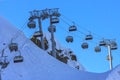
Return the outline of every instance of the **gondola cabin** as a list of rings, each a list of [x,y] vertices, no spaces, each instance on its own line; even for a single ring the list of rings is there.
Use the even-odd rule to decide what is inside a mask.
[[[39,37],[43,36],[43,33],[39,31],[36,31],[33,36],[35,37]]]
[[[111,50],[116,50],[117,48],[117,46],[111,46]]]
[[[27,26],[30,28],[35,28],[36,26],[36,22],[32,20],[28,22]]]
[[[24,62],[23,61],[23,56],[15,56],[14,59],[14,63]]]
[[[57,18],[52,18],[51,20],[51,24],[54,24],[59,23],[59,19],[56,17]]]
[[[9,46],[10,51],[12,52],[13,51],[17,51],[18,49],[18,44],[16,43],[11,43]]]
[[[73,37],[71,36],[67,36],[66,39],[67,42],[70,43],[68,42],[73,42]]]
[[[86,35],[85,40],[92,40],[93,38],[94,37],[90,34],[88,35]]]
[[[53,26],[48,27],[48,31],[51,32],[52,32],[53,29],[53,32],[56,32],[56,26],[52,25]]]
[[[69,31],[76,31],[77,29],[78,28],[74,25],[69,27]]]
[[[101,47],[100,46],[96,46],[95,48],[95,52],[101,52]]]
[[[110,47],[111,45],[111,50],[116,50],[117,48],[117,43],[114,41],[112,41]]]
[[[81,47],[84,49],[87,49],[88,48],[88,44],[89,43],[86,42],[82,43]]]
[[[99,46],[105,46],[106,44],[107,43],[103,40],[104,41],[100,41]]]

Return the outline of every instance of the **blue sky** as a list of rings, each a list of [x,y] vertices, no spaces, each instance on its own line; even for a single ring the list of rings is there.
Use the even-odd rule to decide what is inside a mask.
[[[78,59],[88,71],[95,72],[104,72],[109,70],[109,62],[106,60],[107,52],[108,54],[107,49],[108,48],[102,47],[102,51],[100,53],[96,53],[94,52],[94,48],[102,38],[111,39],[116,39],[116,41],[118,44],[118,48],[116,51],[112,51],[113,59],[113,65],[114,67],[120,63],[120,48],[119,50],[120,41],[119,43],[120,37],[119,27],[120,25],[120,1],[118,0],[50,0],[34,0],[36,1],[30,0],[0,0],[0,16],[2,16],[9,20],[12,24],[21,29],[21,28],[23,25],[28,19],[29,15],[29,11],[36,9],[41,10],[47,8],[60,8],[59,11],[62,15],[60,19],[60,24],[58,24],[56,25],[57,29],[57,31],[55,34],[56,37],[62,45],[68,47],[72,48],[76,55],[77,55]],[[85,50],[84,51],[81,47],[81,43],[85,41],[82,39],[86,36],[80,33],[82,32],[87,35],[88,34],[91,32],[92,35],[93,33],[94,40],[90,41],[88,41],[89,45],[89,49]],[[73,20],[77,25],[77,27],[79,31],[72,33],[73,34],[67,32],[67,30],[69,27],[66,23],[61,20],[62,19],[63,19],[68,23],[72,25]],[[65,42],[65,39],[67,35],[71,35],[74,36],[74,42],[69,44]],[[47,20],[45,21],[43,21],[43,31],[45,31],[46,32],[49,25]],[[29,29],[25,29],[27,30],[24,30],[25,34],[27,35],[31,34]]]

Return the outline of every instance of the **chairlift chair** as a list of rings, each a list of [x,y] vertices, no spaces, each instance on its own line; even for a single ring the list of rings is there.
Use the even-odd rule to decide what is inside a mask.
[[[39,31],[36,31],[33,36],[35,37],[39,37],[43,36],[43,33]]]
[[[87,49],[88,48],[88,44],[89,43],[86,42],[82,43],[81,47],[84,49]]]
[[[36,26],[36,22],[32,20],[30,20],[27,25],[29,28],[35,28]]]
[[[57,18],[52,18],[51,23],[52,24],[59,23],[59,19],[56,17]]]
[[[52,32],[53,29],[53,32],[56,32],[56,26],[52,25],[53,26],[49,26],[48,29],[49,32]]]
[[[95,48],[95,52],[101,52],[101,50],[100,46],[96,46]]]
[[[69,31],[76,31],[77,29],[78,28],[74,25],[69,27]]]
[[[18,49],[18,44],[16,43],[11,43],[9,46],[10,51],[12,52],[13,51],[17,51]]]
[[[20,56],[15,56],[14,59],[14,63],[24,62],[23,61],[23,56],[19,55]]]
[[[73,37],[71,36],[67,36],[66,39],[67,42],[70,43],[68,42],[73,42]]]
[[[92,40],[93,38],[94,37],[90,34],[88,35],[86,35],[85,40]]]

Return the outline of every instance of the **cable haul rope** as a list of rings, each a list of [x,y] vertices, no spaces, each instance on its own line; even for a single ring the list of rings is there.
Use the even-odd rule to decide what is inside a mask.
[[[100,39],[104,38],[104,37],[90,31],[91,30],[87,29],[86,28],[81,26],[77,23],[75,23],[75,24],[81,28],[82,29],[88,32],[92,32],[91,33],[94,34]],[[60,15],[64,18],[63,19],[61,18],[62,21],[67,24],[70,25],[66,20],[65,22],[65,19],[69,21],[71,23],[73,23],[73,20],[72,20],[64,15],[62,14]],[[82,31],[76,30],[80,32]],[[86,33],[81,33],[84,34]]]
[[[61,26],[62,28],[63,29],[64,29],[63,31],[71,34],[75,36],[76,36],[76,37],[81,39],[81,35],[80,37],[79,35],[74,33],[70,33],[70,31],[66,30],[65,28]],[[69,23],[62,18],[60,18],[62,22],[63,22],[69,26],[71,26]],[[87,35],[87,34],[81,31],[79,31],[78,29],[75,31],[85,36]],[[91,42],[96,44],[98,42],[93,41]],[[76,25],[76,24],[75,23],[75,25]]]
[[[24,24],[22,26],[15,34],[12,39],[12,40],[17,38],[26,27],[25,26],[28,21],[27,19]]]

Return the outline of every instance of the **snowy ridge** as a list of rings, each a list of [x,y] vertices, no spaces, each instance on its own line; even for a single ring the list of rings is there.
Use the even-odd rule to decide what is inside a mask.
[[[0,17],[0,43],[1,41],[0,47],[1,53],[3,48],[4,49],[5,47],[4,55],[8,56],[7,59],[10,62],[7,67],[3,69],[1,67],[0,71],[1,75],[1,80],[36,80],[106,80],[106,78],[110,72],[102,73],[93,73],[85,71],[80,71],[70,67],[54,58],[48,54],[44,51],[37,47],[35,44],[25,37],[25,35],[20,31],[20,35],[13,39],[13,42],[17,42],[18,43],[19,51],[14,52],[16,51],[10,52],[8,46],[11,41],[11,40],[15,35],[16,31],[19,31],[19,30],[14,27],[7,21]],[[13,60],[14,56],[19,54],[21,51],[21,54],[24,58],[23,62],[18,63],[14,63]],[[115,70],[120,68],[118,67]],[[118,80],[120,79],[115,79]],[[107,80],[109,80],[108,78]]]

